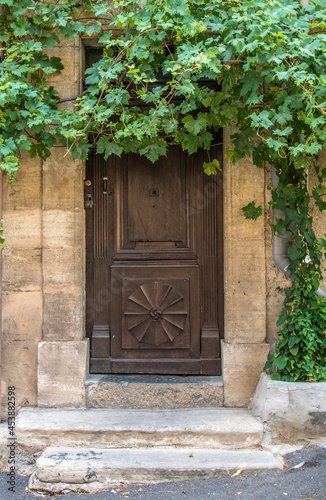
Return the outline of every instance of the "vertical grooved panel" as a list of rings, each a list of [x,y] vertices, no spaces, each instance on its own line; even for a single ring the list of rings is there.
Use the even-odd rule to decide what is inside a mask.
[[[208,176],[202,171],[201,175],[202,177],[200,185],[202,190],[202,203],[201,220],[202,234],[201,257],[201,265],[202,297],[203,325],[217,325],[220,323],[219,298],[221,283],[220,283],[218,266],[223,265],[219,258],[219,248],[221,241],[222,230],[220,223],[222,206],[221,199],[221,173],[214,175]],[[213,158],[218,156],[218,151],[212,150]]]
[[[94,187],[94,227],[98,229],[95,233],[94,242],[94,257],[99,258],[108,257],[108,226],[107,222],[108,200],[108,194],[103,192],[103,178],[108,176],[107,171],[107,165],[102,156],[95,155]]]

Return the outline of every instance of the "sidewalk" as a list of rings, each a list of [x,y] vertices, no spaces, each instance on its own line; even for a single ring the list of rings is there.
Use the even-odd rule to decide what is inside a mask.
[[[79,500],[83,498],[91,500],[116,500],[126,498],[133,500],[170,500],[180,498],[187,500],[208,500],[212,498],[220,500],[229,500],[233,498],[261,500],[326,500],[326,444],[303,449],[290,454],[286,455],[286,466],[283,471],[241,472],[237,475],[224,473],[214,478],[155,484],[156,485],[138,485],[130,487],[122,484],[114,488],[92,494],[71,494],[55,497],[66,500]],[[28,478],[17,476],[15,492],[8,491],[7,478],[6,473],[0,473],[0,500],[35,500],[39,498],[32,493],[27,491]],[[48,495],[43,498],[54,498]]]

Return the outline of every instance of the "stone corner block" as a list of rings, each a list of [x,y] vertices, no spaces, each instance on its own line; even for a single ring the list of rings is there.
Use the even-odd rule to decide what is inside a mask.
[[[266,362],[268,353],[270,348],[269,344],[264,343],[260,344],[233,344],[222,342],[222,371],[224,383],[224,405],[230,407],[247,407],[254,393],[264,366]]]
[[[85,407],[85,380],[88,373],[89,353],[89,341],[86,339],[79,341],[70,341],[66,342],[56,341],[52,342],[46,341],[39,342],[38,351],[39,362],[38,367],[38,405],[45,407]]]
[[[260,418],[265,422],[270,433],[272,441],[276,443],[296,443],[303,440],[326,438],[326,382],[288,382],[272,380],[269,375],[263,373],[261,377],[250,406],[251,411],[253,415]]]

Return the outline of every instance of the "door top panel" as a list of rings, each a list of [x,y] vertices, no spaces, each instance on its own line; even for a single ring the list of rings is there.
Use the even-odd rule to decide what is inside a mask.
[[[168,153],[167,157],[161,157],[154,165],[146,158],[131,154],[126,156],[124,169],[123,216],[124,225],[123,230],[124,238],[123,247],[135,246],[139,248],[151,244],[151,248],[155,247],[164,248],[182,244],[186,245],[185,193],[185,166],[184,157],[181,153],[180,148],[173,147]]]

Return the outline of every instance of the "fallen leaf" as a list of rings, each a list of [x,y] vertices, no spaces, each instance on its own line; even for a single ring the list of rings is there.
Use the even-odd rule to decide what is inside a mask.
[[[139,488],[138,491],[143,491],[143,489],[141,488]]]
[[[185,494],[186,494],[186,490],[183,490],[182,493]]]
[[[291,469],[297,469],[302,467],[306,462],[304,461],[292,467]]]
[[[111,489],[111,492],[116,494],[118,492],[114,489]]]
[[[118,489],[115,491],[119,492],[123,491],[123,488],[119,488],[121,489]]]
[[[129,492],[125,492],[121,494],[124,496],[127,496],[131,493]]]
[[[241,473],[244,469],[243,468],[239,468],[241,469],[238,469],[235,473],[230,476],[233,477],[240,475]]]
[[[289,468],[289,466],[288,465],[284,463],[283,466],[284,467]]]

